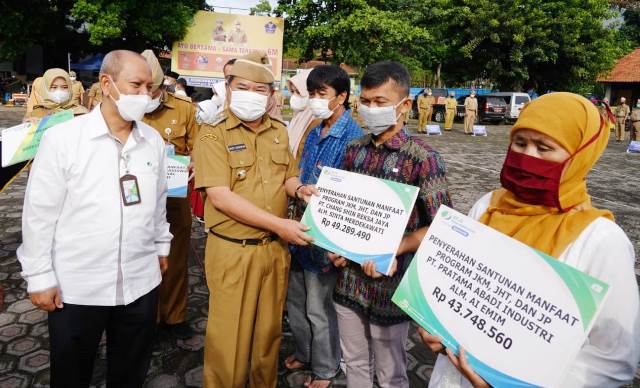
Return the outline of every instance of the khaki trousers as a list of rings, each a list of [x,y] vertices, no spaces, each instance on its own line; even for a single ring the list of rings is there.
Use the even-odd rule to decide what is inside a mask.
[[[417,132],[420,133],[425,132],[425,127],[427,119],[427,110],[425,109],[419,109],[418,127]]]
[[[624,117],[616,117],[616,121],[615,130],[616,140],[625,140],[625,130],[626,118]]]
[[[455,109],[446,109],[445,122],[444,129],[447,130],[451,130],[453,126],[455,115]]]
[[[188,259],[190,251],[191,229],[192,222],[190,201],[186,198],[167,198],[167,220],[170,225],[170,231],[173,235],[169,257],[169,267],[163,276],[159,291],[158,321],[169,324],[176,324],[185,322],[187,309],[188,281]]]
[[[637,121],[632,124],[631,140],[635,141],[637,138],[638,133],[640,133],[640,121]]]
[[[210,293],[208,320],[206,334],[204,368],[204,388],[238,388],[247,386],[251,388],[276,388],[278,356],[280,348],[282,316],[287,287],[290,259],[287,244],[280,240],[273,241],[263,246],[242,245],[224,240],[209,234],[207,241],[205,265],[207,282]]]
[[[476,112],[474,111],[467,111],[465,112],[464,125],[464,132],[467,133],[472,133],[473,131],[473,125],[475,124],[476,118]]]

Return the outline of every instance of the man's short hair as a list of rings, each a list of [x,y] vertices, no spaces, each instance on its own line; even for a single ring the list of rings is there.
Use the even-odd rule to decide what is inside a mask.
[[[325,64],[317,66],[309,73],[307,80],[307,88],[309,93],[316,92],[323,89],[327,86],[333,88],[336,92],[336,96],[346,91],[346,97],[343,105],[346,109],[350,109],[349,99],[351,86],[349,77],[346,71],[336,65]]]
[[[140,54],[136,52],[128,50],[113,50],[105,55],[102,62],[99,74],[105,74],[110,75],[114,82],[116,81],[122,69],[122,65],[125,60],[126,62],[128,56],[138,57],[141,60],[147,63],[145,58]]]
[[[393,80],[396,84],[403,96],[408,96],[411,82],[411,77],[406,67],[398,62],[390,61],[383,61],[367,66],[361,81],[361,87],[364,89],[370,89],[378,87],[384,84],[390,80]]]

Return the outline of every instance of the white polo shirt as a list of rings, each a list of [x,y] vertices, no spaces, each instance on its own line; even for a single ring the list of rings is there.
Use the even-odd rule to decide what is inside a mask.
[[[30,292],[39,291],[57,286],[61,288],[63,302],[72,304],[108,306],[129,304],[158,286],[161,280],[158,256],[168,256],[172,237],[166,218],[166,191],[165,148],[162,138],[153,128],[142,122],[136,122],[125,144],[121,144],[110,132],[98,106],[89,113],[49,129],[44,135],[30,173],[24,203],[22,223],[23,242],[17,253]],[[120,177],[127,173],[137,176],[141,203],[124,207],[120,187]]]

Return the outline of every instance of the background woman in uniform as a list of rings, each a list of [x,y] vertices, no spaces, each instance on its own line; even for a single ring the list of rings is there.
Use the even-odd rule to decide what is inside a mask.
[[[41,118],[50,114],[65,110],[71,110],[76,115],[84,114],[88,112],[86,108],[72,101],[72,83],[68,73],[64,69],[53,68],[46,71],[42,77],[42,81],[34,85],[34,91],[37,95],[37,101],[32,111],[27,113],[25,119]]]
[[[535,100],[526,106],[511,131],[511,143],[501,173],[502,188],[485,195],[471,209],[470,216],[491,227],[611,285],[611,291],[606,303],[581,349],[569,367],[559,387],[607,387],[620,386],[632,380],[640,357],[640,322],[638,288],[634,271],[635,256],[633,246],[624,232],[615,222],[612,212],[593,207],[587,191],[586,177],[607,146],[609,138],[608,120],[600,115],[596,107],[584,97],[570,93],[551,93]],[[442,346],[438,338],[421,329],[422,341],[439,355],[430,382],[429,387],[447,386],[480,387],[487,386],[486,382],[470,369],[463,350],[457,356]]]

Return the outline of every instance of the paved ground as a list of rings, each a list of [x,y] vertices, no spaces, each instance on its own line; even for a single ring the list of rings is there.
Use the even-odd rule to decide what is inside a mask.
[[[0,387],[39,387],[48,385],[48,340],[46,314],[34,308],[27,298],[25,284],[19,274],[20,268],[15,256],[21,237],[20,219],[26,178],[23,174],[0,197],[0,281],[5,290],[5,310],[0,313]],[[197,335],[188,341],[176,341],[160,334],[157,342],[147,382],[147,387],[201,387],[203,355],[203,339],[206,323],[208,290],[203,280],[199,259],[202,255],[205,235],[195,222],[192,237],[193,247],[189,272],[190,286],[188,320]],[[485,138],[464,136],[458,124],[454,132],[430,138],[430,143],[443,154],[448,167],[449,180],[456,208],[466,213],[476,199],[499,184],[499,172],[507,145],[507,126],[489,126],[489,136]],[[596,206],[610,209],[615,213],[617,221],[628,234],[638,253],[640,238],[640,208],[638,192],[640,185],[640,155],[625,154],[623,145],[612,142],[589,178],[589,185]],[[407,344],[409,354],[409,371],[412,387],[425,387],[431,372],[433,356],[420,342],[414,330]],[[21,109],[0,107],[0,128],[18,123],[24,113]],[[96,387],[103,386],[106,367],[104,346],[100,349],[96,362],[93,381]],[[289,373],[281,371],[279,387],[297,387],[304,378],[305,372]],[[292,352],[292,338],[285,332],[281,352],[282,359]],[[339,379],[335,387],[345,387],[344,379]],[[640,387],[639,375],[632,386]],[[636,264],[636,274],[640,276],[640,267]]]

